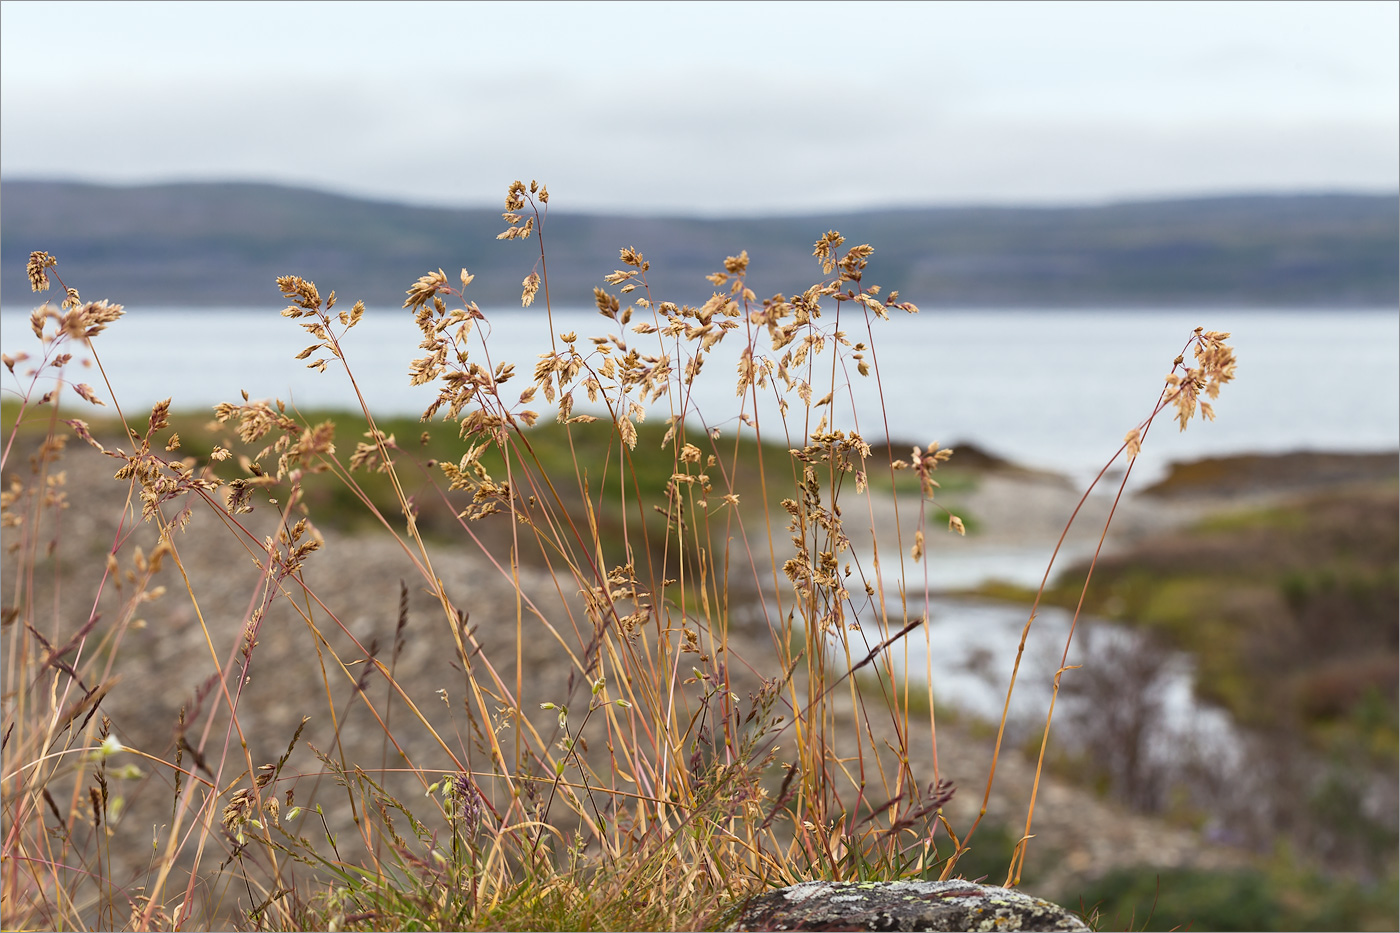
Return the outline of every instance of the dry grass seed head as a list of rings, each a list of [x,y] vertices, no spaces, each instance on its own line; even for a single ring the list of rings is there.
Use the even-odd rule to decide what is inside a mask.
[[[50,284],[46,270],[56,265],[56,259],[46,252],[36,251],[31,253],[27,265],[27,273],[32,291],[37,292],[49,290]]]
[[[824,276],[832,273],[836,266],[836,260],[834,256],[834,250],[844,242],[844,237],[834,230],[829,230],[824,236],[815,243],[813,255],[821,261]]]
[[[282,315],[288,317],[299,317],[302,311],[315,311],[321,308],[321,299],[315,284],[298,276],[287,275],[276,278],[277,284],[284,297],[293,302],[293,306],[283,310]]]
[[[541,279],[538,273],[532,272],[522,281],[522,307],[529,307],[534,301],[540,286]]]
[[[431,272],[419,278],[406,292],[407,297],[402,307],[418,311],[425,308],[428,302],[434,298],[440,290],[447,288],[447,277],[441,268],[435,272]]]

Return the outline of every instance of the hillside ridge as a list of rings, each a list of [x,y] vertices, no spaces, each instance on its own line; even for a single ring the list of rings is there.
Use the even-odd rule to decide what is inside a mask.
[[[750,285],[759,296],[799,291],[820,277],[810,244],[830,227],[876,248],[868,277],[924,307],[1179,307],[1183,306],[1358,307],[1400,304],[1400,196],[1360,194],[1246,195],[1069,207],[921,207],[761,218],[636,217],[568,212],[557,192],[546,230],[551,297],[560,306],[591,305],[593,287],[618,265],[618,248],[633,246],[651,262],[648,279],[655,298],[698,304],[711,293],[704,276],[722,267],[724,257],[746,249],[752,259]],[[537,245],[495,241],[504,224],[497,209],[417,206],[269,184],[232,182],[118,186],[8,179],[0,183],[0,301],[23,304],[34,302],[18,267],[35,249],[53,253],[86,296],[104,296],[135,306],[209,307],[278,304],[275,276],[294,273],[371,306],[398,306],[405,288],[428,270],[467,268],[478,276],[469,295],[484,306],[517,307],[521,280],[539,265]]]

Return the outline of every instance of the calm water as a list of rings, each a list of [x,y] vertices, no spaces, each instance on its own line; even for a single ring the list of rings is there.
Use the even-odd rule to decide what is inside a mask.
[[[1163,417],[1154,429],[1135,474],[1150,480],[1168,461],[1239,452],[1308,449],[1387,450],[1400,446],[1400,317],[1394,310],[1322,312],[1221,309],[1153,312],[992,311],[927,313],[875,322],[874,345],[887,403],[882,406],[876,382],[854,374],[838,379],[837,427],[858,425],[868,440],[886,436],[882,408],[893,440],[919,444],[973,442],[1017,462],[1091,476],[1117,449],[1124,434],[1148,414],[1172,362],[1196,326],[1232,332],[1240,371],[1216,404],[1217,422],[1195,423],[1183,434]],[[292,358],[308,341],[300,329],[271,309],[131,310],[95,344],[120,402],[133,411],[172,395],[178,408],[204,407],[240,396],[279,397],[302,408],[352,407],[355,399],[343,370],[310,371]],[[356,378],[377,414],[419,414],[433,396],[432,388],[407,386],[407,361],[417,355],[418,334],[406,311],[371,311],[345,341]],[[492,360],[515,362],[522,386],[549,337],[544,314],[513,310],[489,314]],[[731,428],[737,423],[734,367],[743,331],[735,331],[706,364],[694,405],[710,425]],[[36,350],[25,312],[0,313],[5,353]],[[610,323],[591,311],[555,312],[556,330],[599,336]],[[655,339],[629,335],[640,350],[656,352]],[[776,408],[759,409],[768,431],[776,424]],[[101,375],[92,369],[78,378],[100,388]],[[848,328],[852,340],[868,340],[863,324]],[[17,378],[3,374],[7,397],[19,385]]]

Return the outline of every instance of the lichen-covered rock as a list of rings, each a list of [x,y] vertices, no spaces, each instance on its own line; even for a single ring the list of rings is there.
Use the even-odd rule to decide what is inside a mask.
[[[955,880],[848,883],[809,881],[764,893],[748,901],[731,931],[819,931],[844,930],[897,931],[1086,931],[1090,929],[1080,918],[1056,904],[1010,889]]]

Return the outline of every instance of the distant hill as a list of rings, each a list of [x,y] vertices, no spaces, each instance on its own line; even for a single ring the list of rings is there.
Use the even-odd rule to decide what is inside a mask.
[[[746,249],[752,258],[750,285],[761,296],[802,290],[819,276],[811,244],[829,228],[876,247],[868,278],[925,307],[1125,307],[1221,305],[1341,307],[1400,304],[1400,198],[1394,195],[1247,196],[1116,204],[1096,207],[908,209],[761,219],[632,218],[566,212],[557,193],[545,230],[551,296],[557,306],[591,305],[591,288],[618,265],[618,248],[634,246],[651,262],[650,280],[655,297],[695,304],[709,296],[705,275],[721,268],[724,257]],[[462,266],[477,274],[471,294],[482,306],[515,307],[521,281],[538,262],[537,241],[495,241],[505,226],[497,210],[423,208],[270,185],[225,183],[114,187],[73,183],[6,180],[0,183],[0,301],[28,305],[35,303],[21,269],[30,251],[44,249],[60,259],[58,270],[89,298],[106,297],[133,306],[279,306],[275,276],[298,273],[347,300],[362,299],[371,306],[398,306],[408,284],[440,266],[454,279]]]

